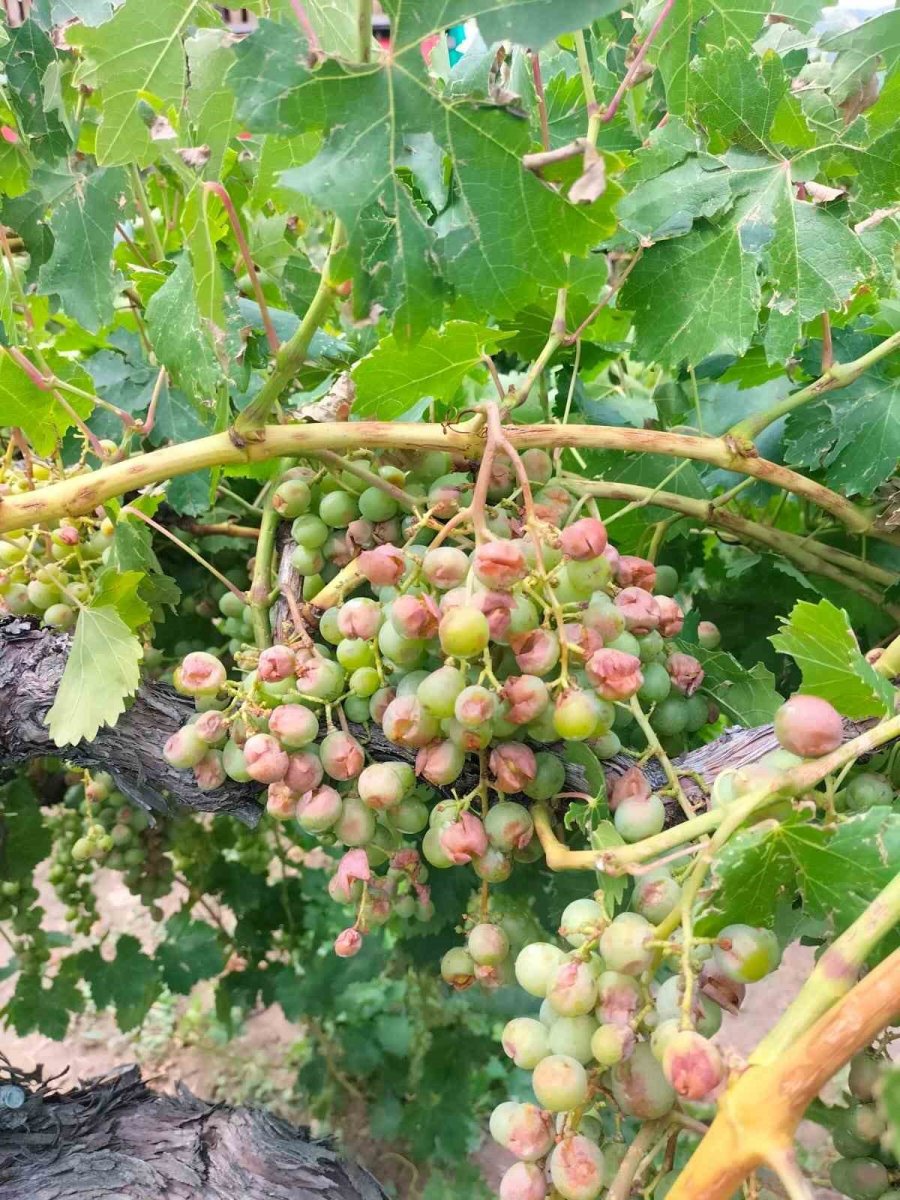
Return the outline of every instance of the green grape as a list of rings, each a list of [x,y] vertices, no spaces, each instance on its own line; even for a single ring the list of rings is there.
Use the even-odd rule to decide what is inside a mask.
[[[624,631],[606,644],[608,648],[614,649],[630,654],[640,659],[640,644],[637,638],[629,632]]]
[[[883,1164],[872,1158],[840,1159],[831,1165],[830,1179],[834,1188],[853,1200],[879,1200],[888,1189],[890,1181],[888,1172]]]
[[[287,479],[277,486],[272,496],[272,507],[285,519],[293,520],[307,512],[311,502],[311,493],[308,485],[302,479]]]
[[[349,492],[338,489],[322,496],[319,505],[319,516],[322,522],[332,528],[346,528],[360,513],[357,498]]]
[[[325,560],[320,550],[310,548],[301,544],[297,544],[291,554],[291,564],[300,575],[307,576],[318,575],[323,569]]]
[[[894,800],[894,790],[892,784],[883,774],[868,771],[855,776],[844,789],[844,796],[848,810],[855,812],[860,812],[876,806],[889,806]]]
[[[709,722],[709,704],[707,698],[698,692],[686,699],[687,720],[685,728],[688,733],[695,733]]]
[[[393,518],[399,512],[399,505],[393,497],[378,487],[372,486],[363,491],[359,497],[358,502],[359,511],[363,518],[373,522],[380,522]]]
[[[336,660],[348,671],[354,671],[358,669],[373,666],[376,657],[374,644],[362,638],[345,638],[336,646]]]
[[[293,523],[291,529],[291,537],[296,544],[311,550],[321,549],[330,535],[330,530],[327,524],[319,517],[313,514],[307,514],[297,518]]]
[[[638,697],[647,703],[656,704],[662,702],[668,697],[671,690],[671,677],[663,664],[655,661],[645,663],[643,670],[643,682],[638,691]]]
[[[63,630],[68,630],[74,626],[77,616],[76,610],[66,603],[52,604],[44,611],[44,622],[48,627]]]
[[[352,671],[347,684],[354,696],[366,700],[376,692],[382,684],[376,668],[364,666]],[[365,721],[366,715],[352,719]],[[368,706],[366,705],[364,714],[368,713]]]
[[[549,1112],[563,1112],[572,1111],[584,1105],[588,1095],[588,1079],[584,1066],[575,1059],[565,1055],[547,1055],[536,1065],[532,1077],[532,1087],[539,1104]]]
[[[665,564],[657,564],[656,569],[656,580],[653,590],[657,595],[674,596],[678,588],[679,578],[677,571],[672,566]]]
[[[687,725],[688,716],[687,701],[681,695],[671,695],[658,704],[651,715],[650,722],[653,728],[659,735],[670,736],[676,735],[684,731]]]
[[[343,708],[348,720],[361,724],[366,724],[370,719],[369,706],[369,699],[354,693],[343,701]],[[353,688],[353,676],[350,677],[349,686]],[[362,671],[368,672],[370,668],[363,668]]]

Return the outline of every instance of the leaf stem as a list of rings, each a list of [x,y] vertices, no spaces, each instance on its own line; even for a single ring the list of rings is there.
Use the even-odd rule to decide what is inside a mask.
[[[611,102],[604,111],[601,119],[604,124],[612,121],[628,89],[632,87],[637,80],[648,51],[656,38],[674,6],[675,0],[666,0],[655,21],[630,65]]]
[[[650,749],[662,768],[683,812],[688,819],[692,819],[695,813],[684,792],[680,780],[658,738],[655,731],[644,713],[636,695],[631,697],[629,704],[630,710],[635,720],[644,734]]]
[[[251,435],[257,435],[271,415],[277,401],[303,364],[313,337],[321,325],[332,302],[334,291],[330,276],[330,270],[333,259],[344,240],[345,232],[341,220],[335,220],[330,247],[322,269],[318,287],[304,317],[295,333],[279,347],[275,357],[273,370],[255,398],[237,417],[232,430],[239,439]]]
[[[246,601],[246,595],[214,566],[198,552],[171,531],[138,509],[131,506],[126,506],[121,510],[124,514],[136,517],[160,534],[164,536],[171,541],[203,567],[220,582],[242,602]]]
[[[542,77],[539,53],[533,50],[530,56],[531,60],[532,74],[537,101],[541,132],[541,141],[545,151],[550,151],[550,136],[548,114],[545,94]]]
[[[649,1149],[653,1146],[658,1134],[666,1125],[666,1120],[657,1120],[644,1123],[635,1136],[622,1160],[606,1195],[606,1200],[628,1200],[632,1193],[632,1186],[642,1160]]]
[[[235,206],[226,188],[219,181],[207,181],[202,185],[205,190],[214,194],[218,197],[226,211],[251,283],[256,301],[260,309],[261,318],[271,353],[276,354],[279,348],[280,343],[274,327],[255,264]]]
[[[152,212],[139,168],[135,165],[131,166],[131,176],[135,202],[141,215],[145,236],[154,262],[162,262],[165,258],[165,252],[153,219]]]
[[[588,117],[587,140],[592,146],[596,146],[600,127],[600,107],[597,101],[588,53],[583,31],[579,30],[575,35],[576,54],[580,72]]]
[[[857,379],[870,367],[900,348],[900,332],[899,330],[858,358],[845,364],[835,363],[828,367],[819,378],[800,390],[791,394],[770,408],[745,419],[731,428],[725,436],[739,442],[753,442],[760,433],[780,418],[826,393],[846,387]]]
[[[418,503],[417,499],[403,489],[383,478],[349,457],[343,457],[327,450],[316,452],[315,457],[330,467],[334,473],[347,472],[354,475],[368,486],[377,488],[393,498],[401,507],[410,512],[414,511]]]
[[[361,63],[369,63],[371,59],[373,0],[358,0],[357,23],[357,48],[358,58]]]

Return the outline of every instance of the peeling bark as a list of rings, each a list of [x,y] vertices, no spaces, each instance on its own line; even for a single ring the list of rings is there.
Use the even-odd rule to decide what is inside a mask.
[[[373,1176],[355,1164],[341,1158],[329,1142],[312,1139],[308,1131],[278,1119],[262,1109],[211,1104],[197,1098],[181,1084],[174,1095],[156,1094],[143,1083],[138,1067],[126,1067],[66,1091],[58,1091],[37,1072],[26,1075],[0,1063],[0,1085],[14,1084],[25,1092],[25,1104],[16,1110],[0,1106],[0,1199],[5,1200],[185,1200],[367,1200],[388,1200]]]

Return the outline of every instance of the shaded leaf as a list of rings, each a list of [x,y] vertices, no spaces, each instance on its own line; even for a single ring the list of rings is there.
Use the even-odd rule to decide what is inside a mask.
[[[114,1007],[117,1027],[124,1032],[139,1026],[161,991],[159,970],[155,962],[143,952],[136,937],[126,934],[117,938],[115,958],[111,961],[104,960],[98,947],[80,952],[78,959],[85,981],[90,988],[93,1001],[98,1010]]]
[[[188,911],[182,910],[169,919],[165,927],[165,939],[156,950],[156,960],[160,967],[163,983],[174,993],[186,995],[197,982],[218,975],[225,966],[225,956],[217,941],[216,934],[212,927],[204,922],[192,920]]]
[[[176,385],[196,400],[210,400],[222,379],[222,372],[213,348],[208,324],[202,320],[195,296],[193,273],[188,255],[181,255],[174,271],[149,301],[146,310],[147,332],[156,355]]]
[[[38,454],[50,455],[61,437],[73,423],[71,415],[59,404],[52,392],[40,389],[9,355],[0,349],[0,425],[21,428]],[[83,417],[90,415],[91,403],[78,397],[70,397],[70,408]]]

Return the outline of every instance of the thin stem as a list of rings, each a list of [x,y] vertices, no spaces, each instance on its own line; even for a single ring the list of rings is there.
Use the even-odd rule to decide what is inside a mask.
[[[658,738],[655,731],[644,713],[637,696],[632,696],[629,703],[631,713],[644,734],[650,749],[663,769],[667,780],[676,797],[683,812],[688,819],[692,818],[695,814],[683,790],[680,780]]]
[[[260,531],[258,527],[237,525],[228,523],[216,523],[206,524],[190,522],[185,525],[187,531],[198,537],[215,536],[222,536],[246,539],[257,541]]]
[[[368,63],[371,59],[371,50],[373,34],[372,28],[373,0],[358,0],[357,30],[358,40],[358,58],[361,63]]]
[[[224,485],[220,483],[217,489],[218,493],[226,497],[245,510],[255,516],[261,515],[262,511],[261,507],[252,503]]]
[[[514,398],[514,407],[524,403],[535,383],[558,348],[563,344],[565,338],[567,287],[558,289],[555,310],[550,333],[544,346],[530,368],[519,390],[514,393],[510,390],[510,396]]]
[[[826,311],[822,313],[822,338],[821,373],[825,374],[831,369],[834,363],[832,331],[829,313]]]
[[[280,516],[272,503],[274,492],[272,488],[265,505],[259,530],[252,581],[247,596],[251,617],[251,624],[257,649],[264,650],[272,644],[271,630],[269,618],[270,601],[269,596],[272,586],[272,573],[276,534],[280,521]]]
[[[642,65],[651,46],[656,38],[674,6],[675,0],[666,0],[647,36],[633,60],[612,100],[605,110],[601,119],[604,124],[612,121],[627,91],[636,81],[640,73]]]
[[[417,499],[408,492],[384,479],[361,464],[350,458],[340,456],[331,451],[320,451],[314,456],[331,467],[333,471],[353,474],[369,487],[375,487],[389,495],[403,508],[409,511],[414,511],[418,503]]]
[[[247,601],[245,594],[214,566],[194,549],[164,526],[158,523],[138,509],[131,506],[127,506],[122,509],[123,514],[134,516],[171,541],[208,571],[231,592],[243,602]]]
[[[550,150],[550,137],[549,124],[546,100],[541,71],[539,53],[533,50],[530,55],[531,59],[532,73],[537,101],[541,132],[541,140],[545,151]]]
[[[587,135],[587,139],[591,145],[596,146],[600,127],[600,108],[597,102],[592,73],[583,31],[579,30],[575,35],[576,52],[589,121]]]
[[[786,1193],[789,1200],[815,1200],[815,1193],[799,1166],[793,1147],[785,1147],[771,1153],[767,1161],[769,1166],[778,1176],[780,1182]]]
[[[603,309],[608,305],[627,279],[642,256],[644,247],[638,247],[624,271],[617,277],[613,283],[607,285],[608,291],[591,312],[572,333],[567,334],[563,340],[567,345],[578,340],[582,335],[584,331],[596,318]]]
[[[618,1170],[606,1196],[606,1200],[628,1200],[636,1174],[644,1156],[655,1142],[659,1133],[665,1126],[666,1120],[657,1120],[644,1123],[635,1136],[624,1156]]]
[[[334,291],[330,277],[331,263],[344,239],[344,228],[341,221],[336,219],[328,255],[323,266],[317,290],[301,323],[290,339],[281,345],[276,355],[272,372],[253,401],[239,414],[234,423],[233,433],[239,439],[249,435],[257,435],[265,425],[281,395],[303,365],[311,342],[323,321],[332,302]]]
[[[238,214],[227,190],[222,184],[216,181],[207,181],[202,186],[206,191],[214,193],[222,203],[226,211],[251,283],[271,353],[276,354],[280,346],[280,342],[275,330],[257,271]]]
[[[133,165],[130,170],[135,201],[141,215],[144,232],[154,261],[159,262],[165,260],[165,251],[154,222],[150,205],[138,167]]]
[[[892,678],[900,674],[900,636],[896,636],[886,647],[874,665],[875,671],[886,678]]]
[[[866,353],[846,364],[833,363],[817,380],[798,391],[791,394],[770,408],[745,419],[731,428],[726,436],[738,442],[752,442],[764,429],[783,416],[828,392],[846,387],[862,375],[868,368],[891,354],[900,347],[900,330],[890,336]]]
[[[750,1063],[763,1064],[775,1061],[825,1012],[855,984],[859,971],[874,948],[900,921],[900,873],[879,894],[859,917],[823,954],[797,996],[771,1032],[759,1043],[750,1059]]]

